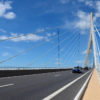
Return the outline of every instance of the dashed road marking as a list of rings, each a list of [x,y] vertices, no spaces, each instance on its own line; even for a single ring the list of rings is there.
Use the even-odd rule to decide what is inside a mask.
[[[5,87],[6,87],[14,85],[15,84],[4,84],[6,85],[1,85],[0,88]]]

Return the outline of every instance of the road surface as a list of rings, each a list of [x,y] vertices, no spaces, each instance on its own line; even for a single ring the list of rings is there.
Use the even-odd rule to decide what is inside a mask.
[[[50,100],[48,99],[55,100],[73,100],[86,80],[90,74],[92,70],[84,72],[85,73],[79,74],[75,74],[70,71],[72,70],[67,70],[69,71],[56,72],[48,73],[36,74],[30,75],[18,76],[10,77],[0,78],[0,100]]]

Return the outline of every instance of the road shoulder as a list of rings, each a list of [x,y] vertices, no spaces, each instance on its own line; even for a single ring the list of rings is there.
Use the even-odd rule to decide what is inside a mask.
[[[95,68],[92,75],[92,76],[86,90],[82,100],[100,100],[100,87],[97,75],[97,72]]]

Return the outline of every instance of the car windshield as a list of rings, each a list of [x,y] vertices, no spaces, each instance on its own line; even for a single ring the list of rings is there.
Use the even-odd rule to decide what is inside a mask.
[[[78,66],[76,67],[73,68],[75,69],[82,69]]]
[[[74,69],[78,69],[78,67],[74,67]]]

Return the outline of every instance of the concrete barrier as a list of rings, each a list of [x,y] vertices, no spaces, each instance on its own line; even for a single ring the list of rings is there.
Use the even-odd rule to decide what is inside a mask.
[[[0,77],[4,77],[15,76],[24,75],[37,74],[44,73],[53,72],[62,71],[71,70],[73,68],[69,68],[65,69],[28,69],[24,70],[26,69],[22,70],[0,70]]]

